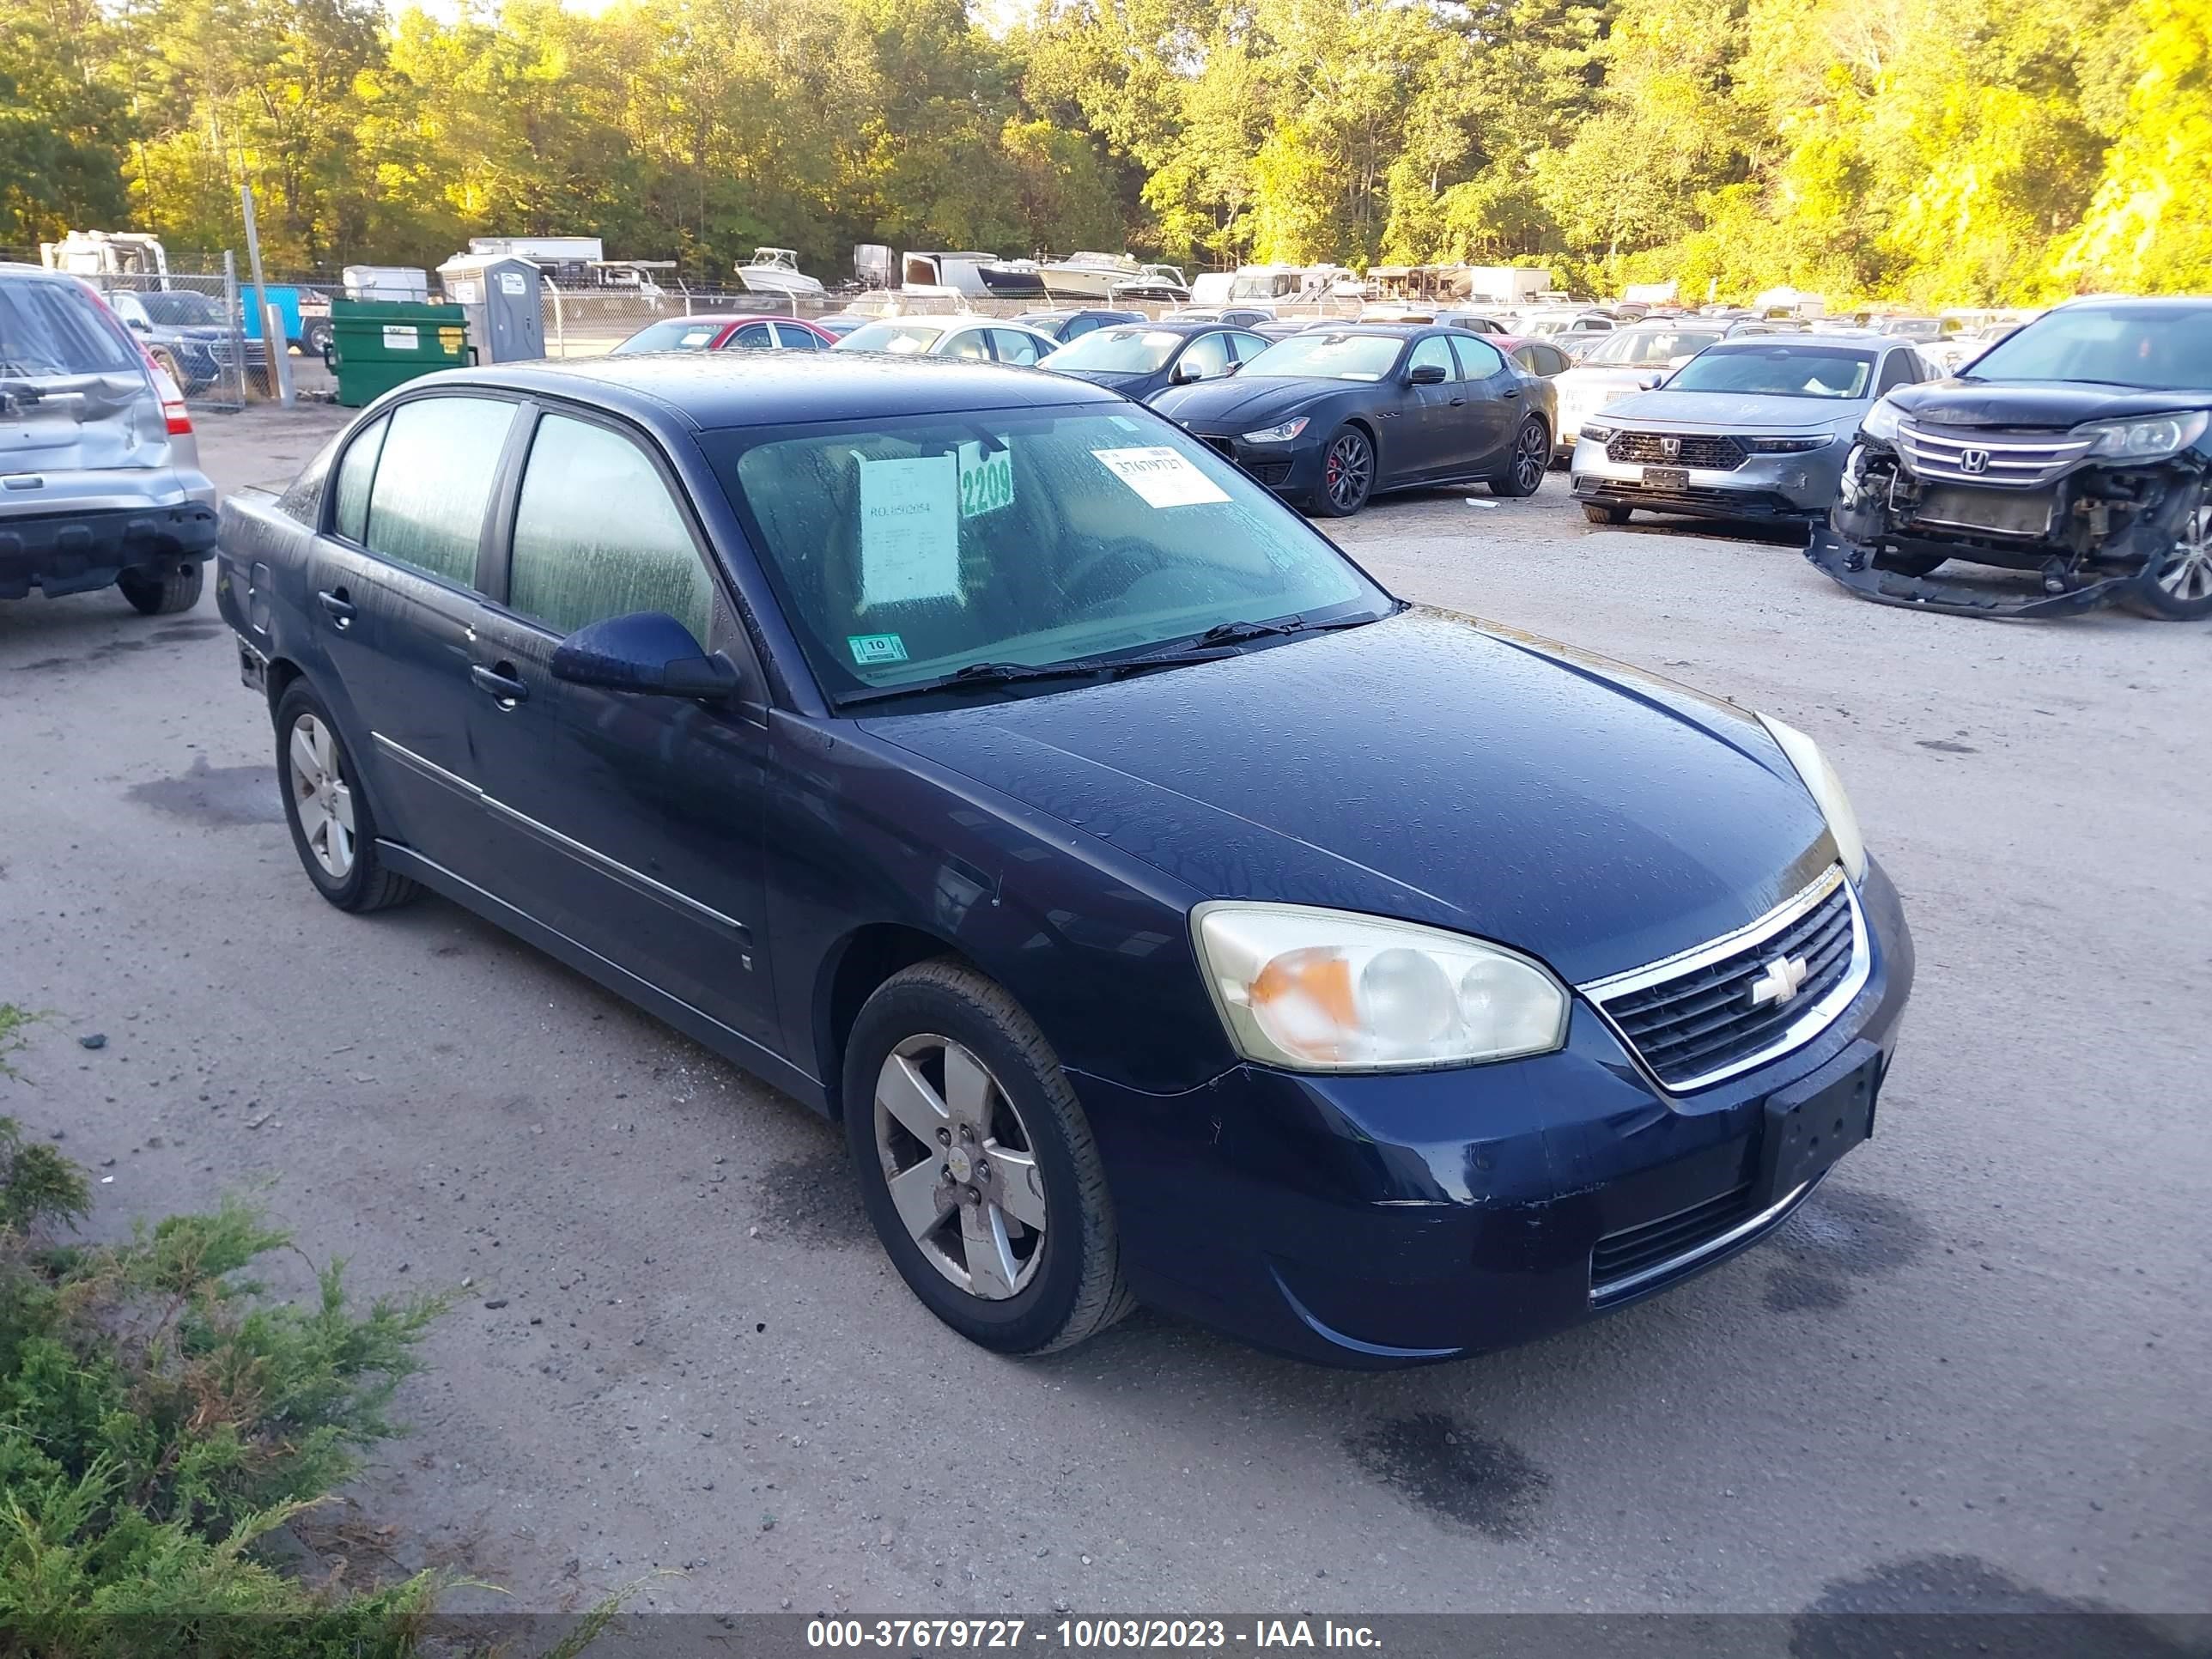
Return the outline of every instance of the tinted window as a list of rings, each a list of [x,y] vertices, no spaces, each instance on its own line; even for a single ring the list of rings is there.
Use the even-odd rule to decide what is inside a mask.
[[[1007,329],[990,330],[997,357],[1001,362],[1022,365],[1035,364],[1042,354],[1040,341],[1026,333]]]
[[[116,371],[139,368],[137,353],[98,312],[95,302],[75,282],[0,279],[0,363],[8,374],[36,377]]]
[[[363,543],[380,555],[466,586],[475,583],[479,541],[495,472],[515,407],[506,401],[460,396],[434,396],[405,403],[392,411],[376,469]]]
[[[667,485],[638,446],[609,428],[556,415],[543,417],[532,439],[516,510],[509,579],[508,606],[565,635],[594,621],[647,611],[664,611],[677,617],[702,642],[708,638],[712,590],[708,575]]]
[[[768,325],[764,323],[752,323],[740,326],[724,344],[723,349],[761,349],[773,348],[775,341]]]
[[[372,482],[389,421],[381,418],[367,428],[349,443],[337,471],[332,527],[336,534],[356,544],[363,542]]]
[[[1417,342],[1406,362],[1407,369],[1432,366],[1443,368],[1445,380],[1454,379],[1457,371],[1453,359],[1451,347],[1443,336],[1431,336]]]
[[[786,349],[808,350],[823,349],[823,342],[811,330],[792,323],[775,324],[775,332],[781,345]]]
[[[1055,333],[1061,341],[1067,342],[1099,329],[1105,319],[1089,316],[1079,316],[1066,320],[1056,331],[1049,326],[1044,326],[1040,331],[1048,333]]]
[[[1458,359],[1461,378],[1471,380],[1485,380],[1500,372],[1504,362],[1497,350],[1485,341],[1471,334],[1454,334],[1450,340],[1451,349]]]
[[[1176,375],[1179,380],[1214,379],[1225,374],[1229,367],[1228,335],[1218,332],[1208,332],[1192,340],[1176,362]]]
[[[1893,351],[1887,358],[1876,389],[1877,396],[1905,385],[1911,384],[1928,378],[1914,353],[1907,350]]]

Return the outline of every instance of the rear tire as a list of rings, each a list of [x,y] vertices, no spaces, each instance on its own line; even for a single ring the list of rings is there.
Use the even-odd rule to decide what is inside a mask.
[[[1536,494],[1551,464],[1552,437],[1542,418],[1532,416],[1522,423],[1516,434],[1515,444],[1505,471],[1486,480],[1491,494],[1498,498],[1524,498]]]
[[[2123,601],[2136,613],[2159,620],[2191,621],[2212,617],[2212,486],[2200,486],[2198,499],[2185,521],[2180,535],[2163,559],[2143,570]]]
[[[301,865],[321,896],[337,908],[356,915],[388,908],[410,900],[421,890],[413,880],[385,868],[377,854],[374,812],[361,780],[325,708],[304,680],[295,680],[279,699],[275,717],[277,769],[288,822]]]
[[[1045,1037],[1006,990],[963,963],[943,957],[906,969],[878,988],[861,1009],[847,1045],[842,1082],[843,1122],[865,1204],[886,1252],[913,1293],[944,1322],[975,1344],[1004,1354],[1041,1355],[1079,1344],[1123,1317],[1135,1305],[1120,1275],[1117,1226],[1099,1155],[1080,1103]]]
[[[1587,520],[1592,524],[1611,526],[1626,525],[1630,520],[1632,510],[1628,507],[1592,502],[1583,502],[1583,510]]]
[[[143,615],[170,615],[189,611],[198,604],[203,590],[204,562],[198,560],[183,560],[149,569],[126,569],[118,576],[116,586],[130,604]]]

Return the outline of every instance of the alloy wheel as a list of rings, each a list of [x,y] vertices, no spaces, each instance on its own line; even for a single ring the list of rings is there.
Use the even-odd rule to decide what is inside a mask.
[[[1048,1206],[1031,1138],[1010,1097],[982,1060],[963,1044],[942,1036],[921,1033],[900,1042],[885,1058],[875,1085],[875,1143],[893,1207],[925,1259],[947,1281],[981,1300],[1012,1298],[1032,1282],[1042,1261]]]
[[[2212,597],[2212,501],[2205,501],[2196,507],[2167,562],[2158,571],[2155,580],[2166,592],[2180,602],[2196,604]]]
[[[1514,468],[1515,483],[1524,494],[1533,494],[1540,487],[1549,462],[1550,441],[1542,426],[1534,420],[1525,422],[1517,440]]]
[[[1353,510],[1364,501],[1371,477],[1373,465],[1371,450],[1364,439],[1356,432],[1344,432],[1333,441],[1327,453],[1325,465],[1325,486],[1332,504],[1343,512]]]
[[[343,775],[337,745],[330,729],[312,714],[302,714],[294,723],[288,749],[292,797],[301,827],[311,853],[332,879],[343,882],[352,871],[356,855],[355,815],[351,789]]]

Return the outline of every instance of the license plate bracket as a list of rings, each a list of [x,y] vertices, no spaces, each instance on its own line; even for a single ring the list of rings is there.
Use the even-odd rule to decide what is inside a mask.
[[[1642,471],[1641,482],[1646,489],[1686,492],[1689,485],[1689,474],[1686,469],[1671,467],[1645,466]]]
[[[1761,1146],[1761,1189],[1766,1204],[1777,1202],[1832,1165],[1850,1149],[1872,1136],[1882,1058],[1876,1046],[1860,1040],[1819,1072],[1767,1097]]]
[[[2048,533],[2052,518],[2054,497],[2050,491],[2009,490],[1937,483],[1926,485],[1911,516],[1915,522],[1997,535],[2040,537]]]

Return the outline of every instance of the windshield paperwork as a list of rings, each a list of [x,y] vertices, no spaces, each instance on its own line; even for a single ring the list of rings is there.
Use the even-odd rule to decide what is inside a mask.
[[[921,320],[906,321],[883,319],[863,325],[840,339],[836,349],[864,351],[880,351],[900,355],[925,355],[946,331],[946,324]]]
[[[1592,366],[1638,367],[1668,363],[1693,355],[1723,338],[1719,331],[1690,331],[1638,328],[1607,335],[1581,360]]]
[[[2161,391],[2212,391],[2212,304],[2200,309],[2167,305],[2111,304],[2068,307],[2048,313],[1992,347],[1973,362],[1966,380],[2087,381]]]
[[[704,434],[701,441],[738,512],[818,679],[835,699],[945,683],[968,668],[967,686],[1069,679],[1061,668],[1173,652],[1201,661],[1273,633],[1248,627],[1297,618],[1297,632],[1381,617],[1395,604],[1262,486],[1176,428],[1153,418],[1113,413],[1105,409],[983,411]]]
[[[1395,364],[1404,343],[1397,337],[1310,330],[1273,345],[1240,369],[1240,378],[1265,377],[1316,378],[1369,382],[1382,380]]]
[[[1763,343],[1754,345],[1729,346],[1706,350],[1680,369],[1667,384],[1667,392],[1708,392],[1846,400],[1865,398],[1873,379],[1875,359],[1871,353],[1844,348]]]
[[[1107,373],[1147,374],[1164,367],[1186,337],[1176,331],[1122,327],[1096,330],[1054,352],[1042,361],[1045,368]]]

